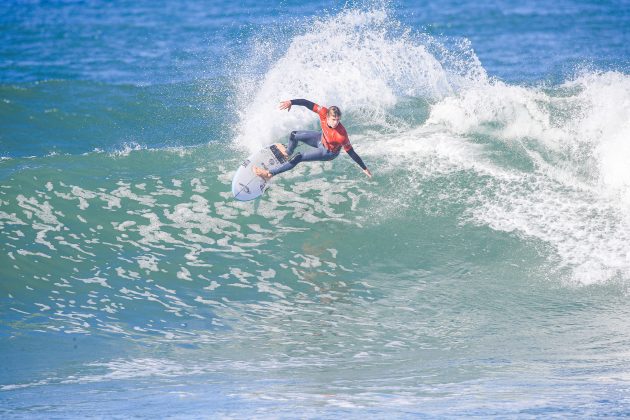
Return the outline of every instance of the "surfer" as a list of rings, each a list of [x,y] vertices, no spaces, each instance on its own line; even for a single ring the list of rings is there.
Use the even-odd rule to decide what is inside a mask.
[[[319,115],[322,131],[292,131],[289,137],[289,142],[286,149],[280,148],[285,158],[289,158],[300,141],[314,148],[303,153],[298,153],[281,166],[270,171],[254,166],[253,170],[256,175],[268,180],[273,176],[292,169],[300,162],[313,161],[327,161],[335,159],[339,154],[342,147],[361,168],[366,175],[371,178],[372,174],[350,144],[349,138],[345,128],[340,122],[341,112],[337,105],[326,108],[304,99],[294,99],[281,102],[278,109],[290,111],[292,105],[298,105],[306,107]]]

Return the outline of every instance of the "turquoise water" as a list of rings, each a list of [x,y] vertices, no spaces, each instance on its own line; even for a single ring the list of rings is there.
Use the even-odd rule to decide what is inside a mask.
[[[630,146],[629,5],[625,2],[500,2],[484,5],[455,2],[326,5],[285,2],[235,5],[116,1],[112,2],[13,2],[0,11],[0,414],[4,418],[152,417],[213,418],[557,417],[628,416],[630,412],[630,306],[627,295],[630,278]],[[341,107],[353,145],[375,175],[369,180],[346,155],[327,163],[304,164],[278,177],[262,199],[244,203],[231,199],[232,173],[246,155],[264,145],[285,139],[290,130],[316,128],[316,118],[306,110],[277,111],[279,100],[301,97]]]

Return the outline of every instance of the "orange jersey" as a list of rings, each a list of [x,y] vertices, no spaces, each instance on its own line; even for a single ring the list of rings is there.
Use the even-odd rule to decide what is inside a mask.
[[[317,113],[319,116],[322,129],[322,143],[327,149],[335,153],[338,153],[342,146],[346,152],[350,151],[352,148],[348,135],[344,126],[340,123],[334,128],[329,127],[327,123],[327,116],[328,108],[314,104],[313,111]]]

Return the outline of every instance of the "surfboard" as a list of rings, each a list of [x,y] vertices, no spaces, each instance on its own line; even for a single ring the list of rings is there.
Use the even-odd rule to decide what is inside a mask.
[[[232,183],[232,191],[235,199],[242,201],[247,201],[255,199],[263,194],[270,184],[270,180],[266,181],[261,177],[255,175],[253,171],[253,166],[260,167],[269,170],[275,169],[283,164],[287,161],[280,149],[285,147],[280,144],[273,144],[262,149],[246,158],[235,172]]]

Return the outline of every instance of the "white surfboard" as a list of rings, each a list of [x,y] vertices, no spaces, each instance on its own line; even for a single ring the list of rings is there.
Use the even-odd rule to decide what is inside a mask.
[[[285,163],[287,160],[279,149],[285,147],[279,144],[275,144],[264,148],[248,157],[239,167],[234,176],[232,184],[232,191],[235,198],[241,201],[247,201],[255,199],[262,195],[269,185],[270,181],[266,181],[261,177],[255,175],[253,171],[253,165],[269,170],[275,169]]]

